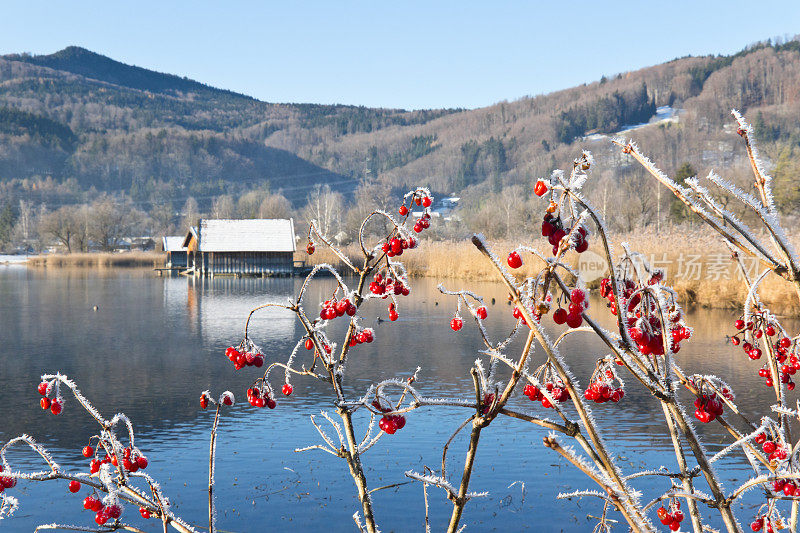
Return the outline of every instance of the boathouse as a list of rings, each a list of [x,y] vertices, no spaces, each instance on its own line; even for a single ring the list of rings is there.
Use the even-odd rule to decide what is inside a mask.
[[[180,236],[166,236],[162,238],[162,246],[163,250],[166,254],[166,268],[171,269],[182,269],[187,267],[187,250],[184,245],[183,247],[184,237]]]
[[[250,219],[242,220],[220,219],[201,219],[197,226],[191,227],[182,243],[188,253],[188,270],[196,275],[212,277],[220,275],[252,276],[292,275],[294,268],[294,253],[296,249],[293,219]]]

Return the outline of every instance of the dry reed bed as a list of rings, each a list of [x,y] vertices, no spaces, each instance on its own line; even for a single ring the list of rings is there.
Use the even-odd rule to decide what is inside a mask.
[[[700,231],[671,231],[658,233],[648,232],[612,237],[613,242],[626,242],[632,251],[641,253],[649,263],[665,270],[667,283],[675,289],[683,305],[716,308],[741,308],[748,292],[729,251],[718,235]],[[402,260],[411,276],[444,279],[452,278],[479,281],[497,281],[497,273],[471,243],[466,241],[424,241],[419,248],[403,254]],[[760,286],[761,300],[777,314],[800,316],[800,303],[790,283],[771,273]],[[342,266],[341,262],[331,251],[319,246],[314,255],[310,257],[303,251],[298,251],[297,257],[311,264],[330,263],[338,268]],[[522,275],[535,274],[543,263],[529,254],[523,254],[525,265],[515,273]],[[519,242],[491,241],[491,249],[503,259]],[[350,245],[343,248],[344,253],[358,266],[363,262],[357,246]],[[536,238],[531,245],[547,256],[551,255],[550,247],[543,238]],[[750,261],[747,265],[751,278],[756,278],[764,269]],[[603,256],[598,240],[594,237],[590,251]],[[616,244],[611,250],[616,262],[621,255],[622,248]],[[577,259],[572,252],[569,257],[573,267],[577,266]],[[595,288],[599,283],[599,278],[588,286]]]
[[[55,254],[30,257],[27,263],[31,267],[46,268],[148,268],[163,267],[165,259],[164,253],[154,252],[128,252],[124,253],[89,253]]]

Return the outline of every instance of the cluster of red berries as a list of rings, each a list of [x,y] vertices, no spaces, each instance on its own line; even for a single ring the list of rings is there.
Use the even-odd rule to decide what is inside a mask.
[[[481,405],[481,413],[485,415],[490,411],[491,407],[495,400],[495,393],[485,393]]]
[[[769,461],[784,461],[788,456],[786,445],[779,443],[777,443],[773,440],[768,440],[767,436],[763,433],[756,436],[755,441],[757,444],[761,444],[763,452],[769,455],[768,456]]]
[[[544,384],[545,388],[555,402],[559,403],[566,400],[570,397],[567,389],[563,387],[563,383],[559,379],[558,382],[549,381]],[[552,404],[539,388],[531,384],[526,384],[522,392],[532,401],[540,401],[543,407],[548,408],[553,408]]]
[[[384,415],[379,422],[379,428],[388,434],[394,434],[397,430],[401,429],[405,426],[406,420],[404,416],[400,415]]]
[[[335,318],[340,317],[346,314],[349,316],[354,316],[357,310],[356,306],[347,298],[338,301],[334,298],[324,301],[320,313],[320,318],[324,320],[331,320]]]
[[[607,361],[601,360],[598,364],[597,368],[590,379],[590,383],[584,393],[585,398],[596,403],[604,403],[610,401],[616,403],[620,401],[624,396],[624,391],[620,384],[615,387],[614,382],[619,380]]]
[[[374,281],[369,284],[369,289],[372,293],[387,298],[390,294],[408,296],[410,293],[410,289],[400,280],[395,280],[388,276],[385,277],[379,272],[374,275]]]
[[[13,488],[16,484],[16,478],[8,476],[0,476],[0,493],[7,489]],[[4,465],[0,464],[0,472],[3,472],[3,466]]]
[[[374,330],[371,328],[364,328],[355,333],[351,337],[350,342],[350,346],[354,346],[358,344],[369,343],[373,342],[374,338]]]
[[[413,201],[417,206],[421,206],[425,208],[429,208],[432,204],[432,198],[424,194],[415,194]],[[408,215],[409,211],[408,207],[403,204],[399,209],[399,213],[402,217]]]
[[[399,314],[397,312],[396,307],[394,302],[391,302],[388,309],[390,322],[391,321],[395,321],[399,318]]]
[[[47,396],[50,388],[50,383],[43,381],[37,387],[38,392],[43,396],[40,401],[40,405],[43,410],[50,410],[53,415],[58,415],[62,412],[64,403],[62,398],[57,394],[55,398],[51,399]]]
[[[582,323],[582,312],[589,307],[589,303],[584,289],[573,289],[570,294],[570,302],[568,306],[568,311],[560,306],[553,314],[553,319],[555,323],[560,325],[566,323],[569,327],[574,328],[580,327]]]
[[[628,333],[637,346],[642,355],[664,355],[664,341],[662,333],[662,327],[659,310],[655,298],[641,291],[642,287],[630,279],[625,279],[621,284],[620,300],[627,310]],[[690,329],[686,327],[680,310],[673,308],[666,310],[668,322],[665,329],[670,332],[671,340],[670,347],[673,353],[677,353],[680,349],[681,342],[690,338],[692,333]],[[613,315],[617,315],[617,308],[609,277],[601,281],[600,294],[609,301],[608,305]],[[653,285],[663,280],[663,272],[657,270],[648,280],[647,285]]]
[[[227,348],[225,354],[234,365],[234,366],[237,371],[246,366],[254,366],[258,368],[262,367],[264,363],[264,358],[263,354],[251,352],[247,350],[242,351],[232,346]]]
[[[379,421],[379,428],[387,434],[393,434],[398,430],[402,429],[405,426],[406,422],[405,416],[397,414],[398,415],[383,415]],[[373,400],[372,405],[378,410],[385,413],[391,411],[391,408],[382,406],[379,400]]]
[[[276,407],[276,403],[267,390],[256,387],[247,388],[247,398],[250,405],[252,406],[261,408],[266,407],[273,409]],[[291,390],[290,388],[289,394],[291,394]]]
[[[800,490],[795,482],[788,480],[778,479],[772,482],[772,487],[774,492],[777,493],[783,492],[786,496],[791,497],[796,495],[800,496]]]
[[[122,512],[122,507],[115,503],[108,505],[104,505],[102,501],[94,495],[90,495],[85,498],[83,502],[84,509],[96,512],[95,521],[98,525],[102,525],[112,519],[120,519]],[[144,518],[144,513],[141,514]]]
[[[759,516],[751,523],[750,527],[753,532],[757,532],[762,530],[762,527],[766,533],[772,533],[780,529],[782,524],[772,520],[766,516]]]
[[[543,237],[547,237],[549,242],[553,247],[552,251],[553,255],[557,254],[561,240],[572,230],[568,228],[564,229],[564,225],[560,217],[555,217],[549,212],[545,214],[542,224],[541,231]],[[584,253],[588,248],[587,230],[581,226],[576,229],[576,238],[575,249],[577,253]]]
[[[657,514],[659,519],[662,524],[668,526],[671,531],[677,531],[680,527],[680,523],[684,520],[684,515],[682,511],[680,511],[680,502],[674,499],[670,503],[669,510],[662,506],[657,509]]]
[[[381,247],[382,251],[385,252],[388,257],[401,256],[404,250],[416,248],[418,242],[411,236],[405,239],[394,237],[383,243]]]
[[[421,233],[424,229],[428,229],[430,225],[430,221],[431,217],[429,213],[425,212],[415,223],[412,229],[417,233]]]
[[[724,410],[723,402],[718,399],[716,393],[709,394],[703,394],[694,400],[694,405],[696,409],[694,413],[695,417],[702,423],[708,423],[716,419],[717,417],[722,415]]]
[[[430,224],[430,214],[426,211],[420,218],[416,220],[413,229],[417,233],[421,233],[423,230],[428,228]],[[433,201],[431,197],[423,193],[414,193],[413,201],[417,206],[421,206],[426,209],[430,207]],[[410,212],[409,208],[404,204],[400,206],[398,211],[400,215],[404,217],[408,215]],[[409,248],[413,248],[415,246],[408,246]],[[409,240],[413,242],[413,238]]]
[[[138,453],[134,454],[134,451],[130,448],[124,448],[123,453],[122,469],[132,473],[147,468],[149,462],[145,455]],[[93,458],[90,463],[90,473],[94,474],[100,470],[101,465],[109,463],[115,466],[120,466],[118,458],[116,454],[106,454],[102,460],[96,457]],[[82,453],[84,457],[88,458],[95,455],[95,450],[90,444],[83,448]]]
[[[757,340],[762,339],[765,333],[768,337],[774,337],[777,333],[775,325],[760,316],[755,316],[753,320],[745,322],[743,318],[738,319],[733,323],[738,332],[731,337],[731,343],[735,346],[741,345],[744,351],[751,360],[759,360],[762,356],[762,350],[756,346]],[[800,361],[795,353],[791,352],[792,341],[787,337],[783,336],[774,343],[775,356],[779,365],[779,379],[785,384],[789,390],[794,390],[795,384],[791,378],[800,368]],[[773,386],[773,380],[770,369],[766,364],[758,371],[758,375],[765,379],[765,384],[768,388]]]

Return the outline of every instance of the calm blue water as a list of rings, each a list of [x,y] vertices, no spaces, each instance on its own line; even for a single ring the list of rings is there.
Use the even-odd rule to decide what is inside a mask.
[[[332,407],[329,391],[320,383],[294,378],[294,394],[273,410],[249,408],[243,392],[260,372],[250,367],[237,372],[223,354],[226,346],[239,342],[248,310],[266,301],[284,301],[300,287],[297,279],[194,280],[155,277],[150,271],[48,271],[0,266],[0,440],[28,432],[47,446],[62,466],[77,469],[86,467],[79,451],[96,431],[92,421],[72,400],[58,418],[39,410],[36,387],[41,373],[59,371],[72,377],[106,417],[123,411],[134,421],[138,445],[150,459],[149,473],[159,479],[177,514],[198,527],[207,527],[207,456],[213,412],[199,410],[198,399],[201,390],[234,390],[240,403],[225,412],[220,425],[217,467],[219,530],[354,531],[351,515],[360,508],[345,462],[319,451],[293,453],[293,449],[321,441],[307,416]],[[470,531],[590,531],[594,523],[586,518],[601,513],[599,501],[557,501],[557,492],[595,487],[580,473],[541,444],[545,431],[520,421],[502,418],[483,433],[470,489],[491,492],[489,497],[470,501],[463,518]],[[448,329],[455,302],[438,294],[433,280],[417,280],[412,295],[402,303],[399,322],[376,325],[376,342],[354,349],[345,383],[351,396],[361,395],[369,383],[388,377],[409,375],[420,364],[418,388],[427,396],[471,398],[470,366],[478,355],[479,339],[470,322],[457,334]],[[371,488],[406,481],[402,472],[440,466],[442,445],[468,413],[462,409],[440,409],[412,413],[404,430],[384,438],[363,457]],[[596,406],[593,413],[608,429],[608,441],[627,473],[646,465],[675,465],[671,443],[659,436],[664,428],[659,406],[632,381],[621,404]],[[723,341],[733,313],[706,311],[688,316],[698,333],[679,353],[685,370],[725,373],[747,412],[767,403],[753,363]],[[93,514],[82,510],[83,495],[70,495],[65,483],[21,483],[12,491],[22,500],[14,518],[0,522],[3,531],[32,531],[38,524],[53,522],[93,525]],[[411,484],[374,493],[377,520],[383,531],[422,531],[424,514],[422,486]],[[302,333],[289,312],[264,311],[253,320],[253,336],[271,359],[284,360]],[[576,374],[585,383],[603,349],[587,334],[576,334],[562,346]],[[511,328],[512,320],[500,285],[469,283],[469,287],[499,303],[489,306],[489,331]],[[429,494],[433,529],[442,530],[449,518],[450,506],[441,490],[432,488]],[[737,459],[718,465],[731,488],[748,474]],[[468,431],[451,446],[449,471],[460,472]],[[306,306],[326,298],[333,284],[323,279],[311,287]],[[15,468],[42,468],[29,453],[16,452],[9,455]],[[130,505],[123,516],[145,531],[159,531],[158,524],[142,520]],[[712,451],[728,440],[711,425],[702,429]],[[655,495],[663,480],[646,479],[637,483],[648,498]],[[368,323],[387,312],[383,303],[372,303],[366,314]],[[544,409],[517,397],[515,407],[542,414]],[[754,499],[739,511],[742,522],[750,522]],[[592,312],[610,325],[608,314],[596,301]],[[463,281],[448,282],[450,288],[466,287]],[[520,350],[520,338],[508,353]]]

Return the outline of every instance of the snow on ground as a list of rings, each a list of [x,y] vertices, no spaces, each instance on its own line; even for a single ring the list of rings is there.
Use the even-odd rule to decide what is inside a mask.
[[[648,126],[669,123],[677,123],[681,114],[686,110],[682,109],[675,109],[670,106],[661,106],[656,109],[656,113],[648,122],[632,125],[627,125],[612,135],[597,133],[591,134],[581,138],[585,141],[598,141],[613,137]]]

